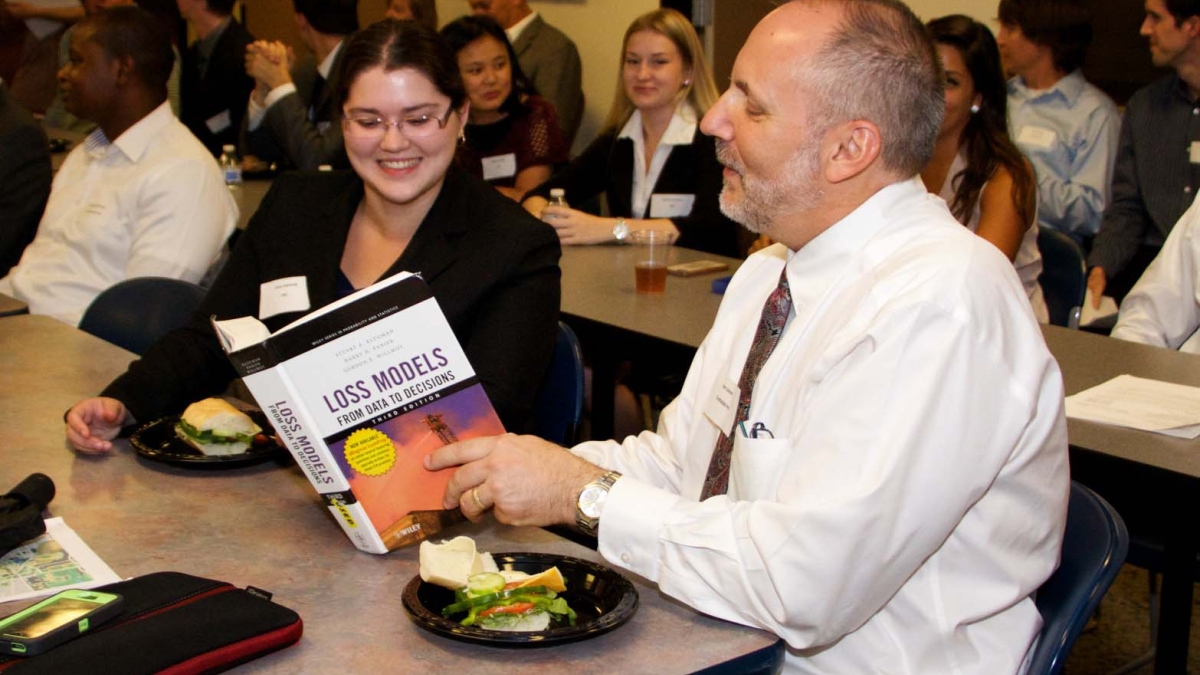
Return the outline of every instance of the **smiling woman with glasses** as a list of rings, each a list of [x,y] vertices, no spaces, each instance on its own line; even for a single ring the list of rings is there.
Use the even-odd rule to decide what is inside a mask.
[[[105,452],[122,426],[182,411],[190,402],[221,393],[236,375],[213,334],[207,317],[226,319],[255,314],[274,332],[304,314],[401,271],[419,273],[429,285],[508,431],[532,431],[532,403],[549,364],[556,335],[559,303],[559,244],[555,231],[452,162],[469,107],[455,56],[436,32],[416,22],[387,19],[359,31],[347,42],[336,96],[342,106],[345,147],[353,171],[288,173],[276,180],[191,323],[161,339],[98,397],[79,402],[68,414],[67,439],[82,452]],[[282,288],[304,288],[281,303]]]

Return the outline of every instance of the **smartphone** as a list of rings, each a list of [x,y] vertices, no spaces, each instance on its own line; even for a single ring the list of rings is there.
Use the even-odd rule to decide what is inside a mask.
[[[728,264],[722,262],[710,260],[699,260],[690,262],[671,265],[667,267],[667,272],[673,275],[680,276],[692,276],[714,272],[721,271],[728,269]]]
[[[83,633],[118,614],[123,604],[123,597],[117,594],[88,590],[72,589],[63,591],[14,614],[0,620],[0,643],[3,647],[2,652],[22,656],[29,656],[42,653]]]

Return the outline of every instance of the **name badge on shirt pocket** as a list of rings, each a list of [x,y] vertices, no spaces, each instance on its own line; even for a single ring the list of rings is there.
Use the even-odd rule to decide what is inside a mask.
[[[649,218],[665,218],[686,217],[691,214],[695,198],[695,194],[653,194],[651,198]]]
[[[508,153],[508,154],[486,157],[481,160],[482,165],[483,179],[487,181],[515,176],[517,172],[517,166],[515,153]]]
[[[216,115],[211,117],[204,122],[210,133],[217,134],[231,127],[232,125],[230,111],[227,109]]]
[[[260,285],[260,296],[259,319],[264,320],[283,313],[307,311],[311,306],[308,294],[306,276],[294,276],[266,282]]]
[[[1189,148],[1189,162],[1193,164],[1200,164],[1200,141],[1191,141]]]
[[[733,433],[732,427],[736,417],[736,413],[740,398],[740,389],[735,381],[724,379],[715,383],[709,402],[705,405],[704,414],[722,433],[729,435]]]
[[[1031,125],[1027,125],[1022,127],[1018,134],[1016,141],[1018,145],[1037,148],[1046,149],[1053,147],[1057,136],[1053,130]]]

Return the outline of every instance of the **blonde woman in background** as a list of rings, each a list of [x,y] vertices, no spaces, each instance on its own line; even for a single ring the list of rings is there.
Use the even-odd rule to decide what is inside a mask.
[[[555,227],[563,244],[593,244],[625,241],[633,230],[652,229],[670,232],[678,245],[729,256],[739,256],[738,226],[719,211],[718,197],[722,186],[722,167],[716,160],[714,140],[698,131],[699,120],[717,100],[718,93],[697,35],[689,20],[675,10],[661,9],[639,16],[625,32],[617,92],[600,136],[562,171],[529,193],[523,203],[526,209]],[[546,206],[551,188],[563,188],[568,203],[581,204],[602,193],[606,195],[611,217],[599,217],[573,208]]]

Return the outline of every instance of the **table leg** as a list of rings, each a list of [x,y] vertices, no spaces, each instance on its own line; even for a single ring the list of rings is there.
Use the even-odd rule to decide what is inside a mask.
[[[1172,522],[1164,543],[1164,565],[1162,577],[1160,618],[1154,671],[1156,675],[1186,675],[1193,604],[1193,582],[1197,565],[1198,545],[1194,520],[1183,515],[1193,513],[1193,500],[1187,496],[1187,485],[1178,485],[1172,492],[1168,519]]]

